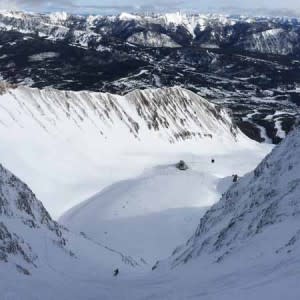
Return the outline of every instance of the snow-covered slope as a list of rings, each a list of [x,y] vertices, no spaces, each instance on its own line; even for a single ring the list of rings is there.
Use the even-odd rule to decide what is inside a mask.
[[[73,234],[52,219],[40,201],[38,201],[29,187],[0,165],[0,266],[1,284],[7,272],[8,277],[6,277],[5,282],[10,281],[10,273],[13,277],[18,277],[17,271],[24,275],[40,276],[38,274],[43,274],[45,280],[48,276],[55,275],[55,272],[63,272],[70,273],[75,266],[84,275],[89,269],[92,272],[99,268],[98,274],[109,272],[106,276],[110,277],[114,265],[120,265],[124,271],[133,267],[138,267],[140,264],[130,257],[110,248],[105,247],[103,244],[95,243],[85,236]]]
[[[260,163],[258,167],[235,184],[224,194],[220,201],[209,210],[202,219],[195,233],[184,247],[175,251],[172,264],[173,266],[195,260],[199,257],[200,261],[204,258],[206,262],[221,262],[231,257],[238,259],[247,257],[247,262],[257,259],[261,260],[272,257],[283,259],[283,257],[299,253],[300,247],[299,231],[300,227],[299,217],[300,209],[300,127],[293,132]]]
[[[40,90],[23,87],[17,88],[4,88],[0,100],[0,153],[3,164],[28,183],[33,188],[48,210],[56,217],[76,204],[98,192],[106,186],[116,181],[133,177],[141,173],[145,167],[154,166],[160,163],[175,163],[183,153],[228,153],[229,149],[257,149],[259,159],[266,148],[251,141],[235,127],[227,111],[212,104],[193,93],[177,87],[172,88],[135,91],[123,96],[85,92],[68,92],[49,89]]]
[[[158,259],[168,256],[177,245],[184,242],[198,224],[199,219],[208,208],[219,200],[221,195],[233,183],[232,173],[241,175],[250,170],[257,164],[265,152],[257,148],[249,149],[232,149],[232,153],[214,154],[215,163],[211,162],[211,153],[205,151],[201,154],[179,153],[171,159],[175,160],[180,158],[185,160],[189,168],[183,172],[175,167],[175,163],[170,165],[163,165],[147,170],[141,175],[135,178],[118,182],[106,188],[99,193],[65,213],[59,221],[76,232],[84,231],[95,240],[102,241],[114,248],[121,249],[125,252],[137,257],[143,258],[149,265],[153,265]]]
[[[68,249],[67,242],[63,234],[63,230],[56,222],[52,220],[48,213],[40,202],[35,197],[35,196],[27,186],[0,165],[0,214],[1,218],[0,225],[0,260],[1,264],[4,262],[15,266],[18,271],[22,271],[25,274],[30,274],[27,267],[36,267],[39,263],[39,254],[31,243],[35,235],[44,241],[43,234],[48,233],[48,242],[52,244],[53,248],[59,247],[62,255],[74,255]]]
[[[261,32],[252,34],[239,44],[245,49],[249,51],[263,53],[278,54],[285,55],[294,53],[297,48],[297,42],[300,38],[298,33],[295,31],[291,31],[287,32],[287,31],[281,28],[274,28],[276,29],[271,29]]]
[[[181,46],[174,41],[167,35],[162,33],[148,31],[146,32],[141,32],[135,33],[126,40],[130,43],[149,47],[167,47],[174,48],[179,47]]]
[[[113,293],[112,297],[118,298],[120,294],[128,292],[128,299],[247,299],[288,299],[294,300],[298,299],[300,291],[299,283],[300,275],[300,233],[299,203],[300,187],[300,128],[298,127],[260,163],[256,169],[242,178],[231,186],[218,203],[211,207],[202,218],[196,231],[185,245],[178,247],[170,258],[157,264],[152,273],[143,278],[138,285],[134,282],[129,283],[129,289],[124,286],[119,290]],[[130,292],[134,285],[134,290]]]
[[[157,264],[152,273],[145,277],[130,295],[129,299],[148,299],[151,294],[151,299],[267,299],[298,299],[299,295],[300,263],[299,257],[300,251],[300,224],[299,220],[300,204],[300,128],[298,127],[258,165],[256,169],[242,178],[231,186],[218,203],[212,206],[201,219],[200,223],[196,231],[184,246],[177,247],[170,258]],[[118,298],[120,290],[114,294]],[[124,286],[123,292],[127,290]]]
[[[4,127],[8,126],[21,128],[29,126],[40,127],[42,131],[54,134],[63,131],[67,134],[72,129],[89,129],[90,134],[95,134],[100,140],[111,139],[116,137],[121,138],[123,133],[131,137],[131,142],[135,140],[140,141],[151,134],[165,142],[172,143],[188,139],[211,139],[220,138],[235,141],[238,134],[242,135],[234,125],[227,111],[207,101],[203,98],[191,92],[180,87],[143,90],[136,90],[124,96],[100,93],[59,91],[50,88],[39,90],[21,86],[17,88],[5,89],[1,97],[2,105],[2,115],[1,122]]]
[[[15,299],[53,299],[57,298],[70,299],[151,299],[231,299],[240,298],[249,300],[254,298],[261,300],[268,298],[279,300],[284,298],[294,300],[298,299],[299,291],[300,265],[299,254],[300,250],[299,239],[299,170],[300,129],[299,129],[288,136],[255,170],[238,181],[225,193],[220,202],[211,208],[204,216],[196,232],[186,245],[177,249],[169,260],[160,263],[154,271],[143,275],[138,272],[128,273],[124,265],[109,259],[103,261],[106,256],[96,248],[94,252],[86,252],[85,260],[76,260],[76,265],[67,262],[69,256],[64,253],[63,258],[55,252],[46,255],[47,268],[40,267],[24,280],[23,272],[19,275],[11,265],[3,263],[0,270],[1,278],[0,285],[3,297]],[[115,266],[122,270],[117,278],[113,278],[111,272]],[[82,240],[76,245],[77,252],[85,244]],[[170,167],[158,168],[170,174]],[[68,233],[64,231],[68,238],[67,245],[72,245]],[[142,178],[138,178],[135,183],[142,185]],[[123,184],[117,184],[115,190],[117,196],[117,188]],[[132,239],[128,234],[123,238]],[[99,259],[95,265],[94,257]],[[144,185],[145,193],[149,192]],[[141,232],[145,229],[140,225]],[[22,230],[27,226],[22,224]],[[129,268],[138,271],[139,268]],[[114,189],[109,187],[108,192]],[[241,161],[235,163],[240,165]],[[101,264],[106,265],[105,269]],[[74,261],[74,257],[69,258]]]
[[[300,207],[300,128],[298,127],[259,164],[257,168],[232,185],[223,195],[220,201],[209,209],[201,219],[196,231],[186,244],[177,248],[169,259],[156,264],[156,270],[144,281],[145,285],[140,289],[135,291],[135,299],[145,299],[151,294],[154,299],[231,299],[236,297],[244,299],[263,299],[267,298],[278,299],[297,299],[299,294],[299,283],[300,225],[299,219]],[[165,282],[154,292],[154,282]]]
[[[180,171],[173,165],[157,167],[148,171],[136,178],[115,183],[81,204],[69,211],[60,218],[61,223],[77,232],[83,231],[97,241],[104,241],[112,247],[120,249],[136,257],[140,257],[151,266],[161,257],[167,257],[175,246],[183,242],[196,226],[200,216],[205,212],[206,207],[217,201],[219,194],[217,177],[194,170]],[[231,177],[226,182],[225,186],[231,182]]]

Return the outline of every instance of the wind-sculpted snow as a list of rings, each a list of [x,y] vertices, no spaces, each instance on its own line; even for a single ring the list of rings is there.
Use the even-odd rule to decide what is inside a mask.
[[[215,262],[219,263],[230,258],[244,257],[244,260],[251,263],[255,258],[262,260],[268,258],[274,258],[277,262],[289,255],[298,255],[300,248],[299,232],[300,228],[300,149],[300,128],[294,131],[260,163],[257,168],[234,184],[223,196],[220,201],[211,208],[203,217],[195,233],[184,246],[175,251],[172,258],[172,267],[198,259],[200,263],[211,263]]]

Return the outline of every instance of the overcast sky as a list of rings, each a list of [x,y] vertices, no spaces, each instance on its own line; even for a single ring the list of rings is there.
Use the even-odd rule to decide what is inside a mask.
[[[176,0],[0,0],[0,9],[16,9],[32,11],[42,11],[40,12],[63,10],[70,12],[77,13],[105,14],[118,13],[124,11],[128,12],[149,11],[179,11],[215,12],[234,13],[267,13],[272,14],[299,15],[300,11],[300,0],[190,0],[186,1]]]

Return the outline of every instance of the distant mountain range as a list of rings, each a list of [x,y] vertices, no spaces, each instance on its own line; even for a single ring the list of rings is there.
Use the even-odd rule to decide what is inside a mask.
[[[147,16],[124,13],[117,16],[78,16],[65,13],[54,13],[47,15],[8,11],[0,13],[1,30],[14,30],[19,32],[36,34],[54,40],[65,40],[72,44],[102,51],[101,45],[106,45],[105,41],[115,38],[116,40],[144,46],[161,47],[176,47],[195,46],[203,48],[235,48],[241,50],[253,52],[285,55],[295,53],[300,50],[299,40],[300,28],[300,21],[296,18],[278,18],[233,16],[211,15],[190,15],[177,13]]]
[[[154,14],[150,16],[123,13],[116,16],[78,16],[65,13],[37,14],[9,11],[1,11],[0,16],[0,80],[37,87],[52,87],[64,90],[88,90],[124,94],[135,89],[178,85],[193,91],[213,102],[222,104],[230,108],[239,127],[251,138],[271,143],[278,143],[290,129],[299,115],[300,94],[300,22],[298,18],[274,17],[256,17],[188,14]]]

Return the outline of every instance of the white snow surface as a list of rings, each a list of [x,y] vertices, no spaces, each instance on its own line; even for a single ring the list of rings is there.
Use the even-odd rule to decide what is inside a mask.
[[[246,153],[252,158],[238,173],[249,171],[269,151],[270,146],[260,145],[250,140],[234,127],[227,111],[219,108],[193,93],[178,87],[140,91],[136,91],[124,96],[97,93],[60,91],[49,88],[41,90],[24,87],[8,89],[0,95],[0,154],[2,163],[30,186],[52,215],[56,218],[67,210],[115,182],[137,176],[147,168],[162,164],[175,163],[186,154],[199,155],[209,161],[207,156],[226,155],[233,152],[234,157],[242,157]],[[232,176],[230,168],[220,176]],[[228,165],[233,158],[229,155],[224,163]]]
[[[59,221],[76,232],[83,231],[97,241],[104,241],[111,247],[119,249],[137,258],[141,258],[152,266],[158,259],[168,256],[177,245],[183,243],[197,225],[200,218],[209,207],[218,201],[222,194],[232,183],[232,175],[237,174],[241,175],[252,169],[259,157],[260,153],[253,153],[251,149],[239,150],[231,154],[217,154],[213,156],[215,163],[211,163],[211,158],[208,153],[198,154],[180,154],[189,167],[187,171],[179,171],[174,164],[163,165],[145,170],[142,174],[135,178],[118,182],[106,188],[99,193],[65,213]],[[170,159],[174,161],[179,160],[179,155]]]
[[[31,186],[55,219],[71,208],[60,220],[78,234],[82,232],[97,242],[122,251],[147,262],[149,267],[158,259],[168,256],[171,251],[189,236],[207,207],[215,203],[232,180],[232,174],[243,174],[254,168],[270,149],[270,145],[259,144],[250,140],[234,127],[227,111],[219,108],[200,97],[186,90],[180,88],[156,89],[133,92],[125,96],[84,92],[68,92],[51,89],[40,90],[23,87],[15,89],[5,89],[1,97],[0,153],[2,162]],[[190,167],[184,173],[176,169],[174,164],[183,158]],[[213,157],[216,164],[210,163]],[[93,195],[91,199],[80,203]]]
[[[205,257],[206,261],[221,261],[231,257],[237,258],[238,252],[243,251],[252,240],[262,239],[261,244],[256,244],[256,249],[251,252],[252,258],[276,255],[281,252],[289,253],[300,246],[299,232],[300,234],[299,210],[300,204],[299,200],[300,186],[300,128],[294,131],[260,163],[254,171],[249,173],[230,187],[228,191],[224,193],[220,201],[211,208],[202,219],[195,233],[185,246],[174,253],[173,266],[195,259],[200,256]],[[272,238],[276,236],[276,241],[271,242]],[[270,241],[269,245],[265,241]],[[284,233],[283,228],[287,229]]]
[[[123,21],[134,20],[140,20],[141,18],[141,16],[128,13],[124,12],[122,13],[118,16],[119,19]]]
[[[300,127],[288,135],[286,139],[267,156],[254,171],[249,173],[232,186],[223,196],[219,202],[210,208],[202,218],[195,233],[184,246],[177,248],[167,263],[161,263],[167,270],[171,266],[181,273],[191,273],[202,269],[209,270],[205,274],[207,280],[213,272],[220,272],[218,276],[223,276],[222,282],[226,287],[225,292],[234,281],[236,288],[242,281],[245,288],[238,293],[246,294],[242,299],[250,299],[254,294],[259,300],[267,296],[272,299],[280,299],[284,295],[289,299],[296,299],[299,294],[299,287],[295,284],[300,278],[299,266],[300,242],[300,197]],[[185,298],[187,290],[182,293],[181,297]],[[248,275],[244,274],[247,269]],[[219,291],[213,293],[218,295]],[[226,278],[226,273],[230,276]],[[197,296],[205,295],[201,293]],[[256,272],[256,278],[253,277]],[[231,291],[232,295],[236,294]]]
[[[6,291],[8,280],[4,275],[7,270],[11,273],[15,272],[15,276],[40,276],[44,279],[49,275],[57,273],[61,275],[68,274],[75,269],[80,270],[81,276],[91,275],[97,272],[98,275],[102,272],[107,277],[111,276],[113,266],[122,266],[123,271],[140,266],[134,259],[104,245],[93,241],[81,235],[73,234],[52,220],[40,201],[38,201],[28,186],[0,165],[0,277],[1,295],[2,299],[7,299]],[[21,295],[16,297],[20,300]]]
[[[64,22],[68,19],[69,15],[65,12],[56,12],[49,14],[49,17],[51,21],[51,22],[56,23]]]
[[[300,273],[299,193],[300,181],[300,128],[290,134],[254,171],[242,178],[229,189],[218,203],[208,210],[202,219],[195,233],[186,244],[178,248],[168,260],[160,262],[155,270],[150,271],[148,266],[124,269],[122,265],[118,265],[120,272],[119,277],[113,277],[109,269],[117,266],[109,259],[106,263],[107,268],[103,268],[98,264],[93,265],[94,259],[105,260],[106,252],[90,252],[88,263],[84,264],[84,259],[75,265],[66,262],[70,259],[63,258],[54,252],[46,256],[47,265],[37,268],[30,277],[18,273],[6,263],[1,264],[0,273],[1,277],[0,284],[1,292],[4,299],[73,299],[181,299],[276,299],[298,299],[300,291],[299,283]],[[146,173],[144,176],[152,176],[156,173],[167,172],[172,175],[171,166],[164,166]],[[227,182],[222,182],[219,188],[224,189]],[[137,185],[141,184],[142,176],[136,180]],[[83,247],[82,241],[77,246]],[[130,232],[127,236],[131,241]],[[35,241],[40,240],[36,235]],[[183,173],[185,177],[190,173]],[[107,217],[114,217],[107,213]]]
[[[282,128],[282,124],[281,120],[276,120],[275,125],[275,127],[277,131],[276,136],[277,136],[283,139],[284,137],[285,139],[286,134],[284,130]]]
[[[203,172],[197,171],[196,163],[191,163],[195,168],[183,172],[170,165],[157,167],[148,171],[136,178],[115,183],[81,204],[67,212],[59,221],[76,232],[83,231],[97,241],[104,241],[111,247],[121,249],[135,257],[141,258],[152,266],[160,257],[167,257],[178,244],[183,243],[193,230],[207,207],[218,200],[222,191],[233,182],[231,178],[221,179],[204,171],[205,166],[209,170],[211,162],[197,162],[202,165]]]

